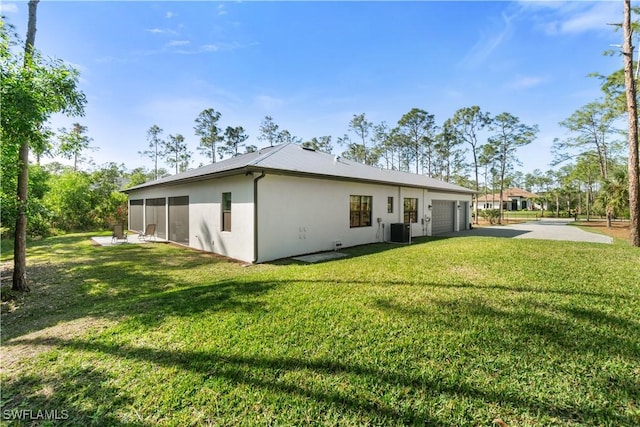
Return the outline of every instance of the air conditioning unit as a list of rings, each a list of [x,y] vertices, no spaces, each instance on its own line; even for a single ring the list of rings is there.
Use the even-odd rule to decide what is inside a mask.
[[[410,243],[410,224],[400,223],[392,223],[390,230],[390,242],[406,243]]]

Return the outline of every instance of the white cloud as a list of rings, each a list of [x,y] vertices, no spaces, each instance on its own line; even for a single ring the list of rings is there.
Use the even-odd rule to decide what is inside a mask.
[[[606,24],[620,22],[622,18],[622,7],[620,3],[607,1],[599,2],[523,2],[519,3],[521,10],[534,21],[541,30],[548,35],[569,34],[578,34],[591,31],[601,31],[612,32],[611,27]]]
[[[0,2],[0,14],[11,14],[18,13],[19,11],[17,4],[13,3],[4,3]]]
[[[519,76],[514,79],[507,84],[507,88],[508,87],[512,89],[527,89],[539,85],[545,81],[544,77],[534,76]]]
[[[226,15],[227,13],[227,11],[224,4],[219,4],[217,14],[220,15]]]
[[[166,11],[165,17],[168,19],[170,19],[176,16],[177,16],[174,12],[168,11],[167,13]]]
[[[505,13],[501,13],[501,22],[498,26],[498,29],[488,34],[482,34],[479,41],[474,45],[464,58],[462,63],[468,65],[478,65],[484,62],[490,55],[510,38],[513,32],[513,27],[512,22],[514,17]]]
[[[185,46],[190,44],[190,41],[188,40],[171,40],[167,45],[167,46],[172,47],[181,46]]]
[[[18,11],[18,6],[14,3],[0,3],[0,13],[17,13]]]
[[[590,9],[571,17],[564,21],[560,27],[560,31],[564,33],[578,33],[595,30],[612,30],[606,23],[611,23],[620,22],[622,18],[622,11],[621,5],[616,2],[603,2],[599,3],[595,3]]]

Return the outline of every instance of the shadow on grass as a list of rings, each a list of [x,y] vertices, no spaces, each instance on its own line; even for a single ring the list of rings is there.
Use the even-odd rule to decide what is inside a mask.
[[[388,298],[379,298],[373,301],[372,305],[379,310],[392,314],[412,318],[413,322],[428,321],[433,324],[439,324],[446,330],[456,330],[460,328],[460,319],[476,319],[495,328],[500,327],[504,328],[510,336],[527,337],[537,337],[547,345],[553,346],[558,354],[574,355],[597,354],[605,350],[610,357],[618,356],[634,362],[640,354],[640,324],[621,317],[603,313],[601,310],[582,308],[556,303],[541,304],[534,301],[526,302],[520,307],[497,307],[478,297],[469,297],[433,302],[443,312],[448,313],[445,319],[434,318],[433,308],[417,306],[408,306]],[[490,334],[491,342],[486,345],[509,349],[513,344],[500,334]]]
[[[11,293],[10,288],[11,270],[2,270],[3,284],[2,342],[67,321],[89,316],[115,319],[143,312],[146,316],[143,320],[150,324],[157,324],[164,316],[181,312],[185,316],[212,309],[226,310],[230,309],[249,310],[259,309],[258,304],[248,301],[252,296],[268,291],[272,286],[267,283],[246,283],[221,277],[205,278],[201,281],[195,281],[189,277],[192,269],[217,264],[235,266],[226,259],[210,254],[170,246],[136,245],[105,247],[93,247],[86,236],[67,236],[51,239],[46,243],[42,242],[29,248],[29,259],[36,260],[28,266],[28,275],[32,291],[28,293]],[[37,262],[37,257],[44,255],[53,257],[53,261]],[[152,322],[151,306],[156,320]]]
[[[16,380],[3,382],[1,413],[3,421],[9,421],[14,425],[70,425],[139,426],[146,425],[141,422],[124,422],[116,416],[114,409],[129,406],[131,400],[123,390],[109,385],[113,382],[113,377],[88,367],[65,368],[62,372],[45,377],[33,375],[23,376]]]
[[[410,406],[404,408],[384,403],[380,398],[373,398],[336,389],[328,391],[320,386],[314,388],[313,383],[301,383],[287,379],[289,373],[307,371],[312,378],[340,375],[343,381],[365,384],[372,389],[384,392],[396,387],[432,395],[443,395],[451,399],[469,399],[513,407],[532,413],[541,413],[572,423],[599,424],[604,414],[601,408],[595,408],[586,401],[576,402],[570,407],[559,407],[553,402],[546,402],[539,397],[510,393],[504,394],[498,391],[478,387],[464,380],[456,381],[446,377],[412,375],[401,369],[390,367],[386,369],[325,359],[310,359],[295,357],[249,356],[211,352],[168,350],[123,346],[91,341],[55,339],[43,339],[25,340],[21,344],[42,345],[55,345],[62,348],[99,353],[119,358],[151,363],[200,375],[204,384],[209,380],[224,379],[232,384],[248,386],[305,399],[311,399],[322,404],[347,409],[386,423],[400,423],[404,425],[438,425],[444,421],[427,414],[421,413]],[[618,425],[632,425],[634,421],[631,416],[610,413],[606,415],[608,422]],[[627,380],[627,395],[637,395],[636,382]],[[13,386],[9,385],[8,394],[13,392]],[[68,390],[72,395],[74,390]]]

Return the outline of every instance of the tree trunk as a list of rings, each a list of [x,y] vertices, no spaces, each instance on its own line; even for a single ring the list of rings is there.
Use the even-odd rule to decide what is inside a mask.
[[[27,220],[28,180],[29,152],[29,140],[23,141],[19,151],[17,191],[17,200],[18,208],[15,231],[14,244],[14,267],[12,285],[12,290],[27,292],[30,290],[28,284],[26,270],[26,238]],[[25,46],[24,67],[28,67],[33,55],[36,31],[36,16],[38,0],[29,0],[28,28]]]
[[[472,150],[474,163],[475,177],[475,189],[476,191],[473,197],[475,198],[474,209],[474,221],[476,225],[479,223],[478,212],[479,214],[478,207],[478,200],[479,186],[478,163],[475,145],[472,145]]]
[[[636,99],[636,89],[635,80],[633,74],[633,53],[631,19],[631,9],[630,0],[624,0],[624,16],[623,25],[624,41],[623,48],[626,95],[628,115],[628,137],[629,149],[628,164],[629,186],[630,218],[630,244],[636,247],[640,247],[640,174],[638,135],[638,121]]]
[[[590,181],[587,185],[586,192],[586,221],[589,222],[590,220],[590,209],[591,189],[591,184]]]

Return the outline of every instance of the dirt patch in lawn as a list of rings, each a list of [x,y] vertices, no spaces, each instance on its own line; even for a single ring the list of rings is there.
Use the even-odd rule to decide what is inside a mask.
[[[90,317],[82,318],[60,323],[56,325],[8,340],[2,343],[0,351],[2,371],[9,373],[18,368],[20,361],[34,357],[43,352],[50,350],[55,347],[54,343],[61,339],[68,339],[77,338],[84,335],[102,330],[114,325],[116,323],[105,319]],[[32,344],[35,341],[37,345]]]
[[[630,237],[630,231],[629,222],[625,221],[616,221],[612,222],[611,229],[607,227],[606,221],[579,221],[576,225],[596,231],[596,230],[606,235],[621,239],[628,241]]]

